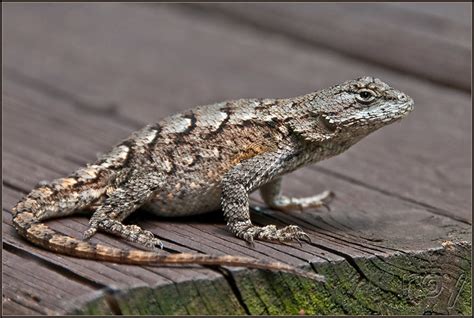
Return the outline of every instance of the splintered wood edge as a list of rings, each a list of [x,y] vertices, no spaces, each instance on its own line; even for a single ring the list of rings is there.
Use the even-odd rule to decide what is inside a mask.
[[[129,288],[101,294],[81,307],[68,310],[67,314],[170,314],[192,314],[196,315],[211,314],[337,314],[402,314],[406,315],[437,314],[455,314],[470,315],[472,311],[471,306],[471,243],[446,241],[442,247],[417,252],[400,252],[388,257],[357,258],[330,263],[312,264],[313,269],[327,278],[326,285],[288,274],[253,270],[243,270],[231,271],[222,277],[211,281],[207,280],[189,281],[161,286],[156,288],[148,287]]]

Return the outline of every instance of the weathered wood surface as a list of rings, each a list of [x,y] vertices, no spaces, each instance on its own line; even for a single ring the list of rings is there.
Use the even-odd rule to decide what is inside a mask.
[[[268,31],[286,35],[294,40],[336,51],[345,55],[422,77],[449,86],[471,91],[471,70],[468,66],[471,60],[471,2],[451,4],[443,3],[343,3],[338,5],[330,4],[301,3],[290,6],[284,3],[276,3],[232,4],[228,3],[212,4],[200,4],[206,12],[218,12]]]
[[[288,33],[278,35],[268,30],[200,6],[108,4],[8,4],[4,6],[3,165],[3,252],[4,280],[3,306],[5,314],[91,313],[156,314],[274,314],[321,313],[372,314],[471,313],[471,219],[471,108],[466,86],[435,84],[432,73],[422,73],[423,68],[410,68],[405,56],[384,67],[370,55],[363,61],[330,52],[318,43],[299,43]],[[217,213],[199,218],[169,219],[147,216],[145,212],[131,220],[152,231],[165,242],[165,253],[180,251],[245,255],[303,266],[309,261],[315,270],[328,276],[328,286],[321,286],[287,275],[230,268],[228,273],[214,268],[140,267],[82,260],[58,255],[35,248],[18,237],[11,226],[11,207],[39,181],[63,176],[94,158],[145,124],[194,105],[242,97],[275,97],[294,96],[365,74],[373,74],[404,90],[416,100],[416,109],[407,119],[370,136],[344,154],[315,166],[298,171],[287,178],[284,189],[295,195],[309,195],[329,188],[338,194],[331,206],[333,211],[288,215],[264,209],[254,215],[255,224],[299,224],[308,231],[314,243],[302,247],[260,243],[253,250],[227,232],[222,217]],[[456,16],[460,22],[433,37],[418,34],[430,30],[423,21],[413,27],[413,40],[420,45],[406,54],[420,54],[426,46],[450,41],[464,48],[465,40],[457,27],[470,19],[454,10],[447,17]],[[79,217],[51,221],[51,227],[79,238],[87,223],[87,218]],[[131,247],[109,236],[98,234],[94,241],[121,247]],[[406,66],[403,74],[390,69],[399,64]],[[300,9],[288,4],[288,12],[297,15]],[[447,63],[449,76],[458,69]],[[430,61],[436,64],[437,54],[430,54]],[[261,205],[259,197],[254,195],[254,205]],[[451,26],[453,19],[449,18],[444,23]]]

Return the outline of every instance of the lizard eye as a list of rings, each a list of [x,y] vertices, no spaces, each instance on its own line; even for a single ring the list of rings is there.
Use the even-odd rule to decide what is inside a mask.
[[[372,90],[366,89],[361,89],[360,91],[359,89],[357,96],[356,94],[356,99],[360,102],[365,104],[369,103],[375,99],[375,94]]]

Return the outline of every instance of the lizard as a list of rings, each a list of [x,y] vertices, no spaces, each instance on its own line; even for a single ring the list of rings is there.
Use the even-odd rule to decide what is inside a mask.
[[[153,233],[133,224],[128,226],[122,222],[141,207],[160,216],[177,216],[196,215],[221,209],[229,232],[253,245],[254,240],[278,242],[311,242],[310,237],[299,227],[292,224],[278,229],[275,225],[255,226],[250,219],[249,194],[259,189],[263,200],[271,208],[285,212],[325,206],[334,195],[330,190],[307,198],[288,197],[281,193],[282,176],[299,168],[340,154],[369,134],[384,126],[400,120],[413,110],[414,102],[411,97],[374,77],[365,76],[294,98],[258,98],[234,100],[201,106],[167,117],[156,123],[148,125],[135,132],[96,160],[66,177],[40,184],[13,207],[13,224],[18,233],[33,244],[55,252],[82,258],[140,265],[167,264],[195,264],[221,266],[240,266],[288,272],[322,281],[324,276],[279,262],[270,262],[242,256],[183,253],[164,255],[159,252],[164,245]],[[79,211],[93,212],[82,240],[54,231],[43,222],[49,219],[71,215]],[[97,231],[115,235],[143,249],[123,250],[88,241]]]

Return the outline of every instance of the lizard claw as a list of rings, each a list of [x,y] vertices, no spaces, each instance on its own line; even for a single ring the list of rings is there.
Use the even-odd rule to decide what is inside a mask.
[[[248,244],[251,248],[255,248],[255,242],[253,238],[254,237],[250,237],[247,241]]]
[[[149,242],[143,243],[142,242],[142,246],[144,246],[149,249],[153,251],[156,251],[163,250],[164,246],[162,242],[158,239],[154,238],[154,239],[147,241]]]
[[[296,237],[295,238],[295,239],[300,246],[301,248],[303,245],[301,241],[300,238]]]
[[[323,202],[322,205],[325,209],[326,208],[328,212],[331,212],[331,208],[330,207],[327,203]]]
[[[308,235],[305,233],[304,233],[300,235],[299,239],[304,241],[308,243],[311,243],[311,239],[310,239],[309,235]]]

